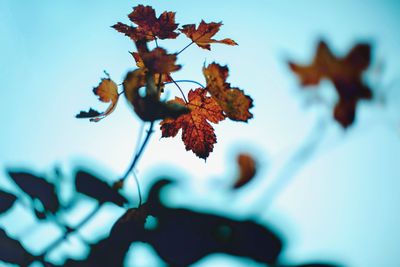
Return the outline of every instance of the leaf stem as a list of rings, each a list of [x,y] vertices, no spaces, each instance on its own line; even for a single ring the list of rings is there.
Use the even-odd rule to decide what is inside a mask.
[[[178,52],[175,54],[178,55],[188,48],[189,47],[195,42],[193,41],[187,45]]]
[[[178,83],[193,83],[203,88],[205,88],[205,86],[198,82],[193,80],[174,80],[176,81],[166,82],[165,81],[164,86],[165,84]],[[172,78],[171,79],[172,81]]]
[[[172,84],[173,83],[176,85],[180,92],[186,104],[188,103],[188,101],[185,96],[182,89],[181,88],[175,80],[170,76],[168,77],[172,80]]]
[[[119,180],[123,182],[129,175],[132,170],[133,170],[139,159],[143,153],[144,149],[146,146],[151,136],[154,131],[153,129],[154,127],[154,122],[153,120],[150,124],[149,129],[147,132],[146,136],[140,148],[137,152],[135,150],[135,155],[132,162],[127,170],[123,176],[123,177]]]

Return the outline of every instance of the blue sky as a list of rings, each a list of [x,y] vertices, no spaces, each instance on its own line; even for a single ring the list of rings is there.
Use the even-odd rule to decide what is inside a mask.
[[[247,124],[226,121],[215,127],[219,141],[206,163],[185,150],[180,138],[160,139],[160,131],[156,132],[136,170],[145,187],[152,177],[166,169],[171,173],[176,173],[190,189],[177,191],[170,196],[173,203],[217,210],[244,217],[256,214],[261,220],[273,224],[287,239],[286,258],[295,261],[318,259],[340,260],[349,266],[400,266],[400,258],[397,253],[400,242],[400,207],[400,170],[398,162],[400,155],[400,99],[399,88],[400,36],[398,32],[400,3],[396,1],[288,1],[251,0],[245,1],[154,1],[77,1],[40,1],[2,0],[0,4],[0,43],[1,113],[0,168],[11,166],[25,166],[40,172],[50,172],[54,164],[59,164],[66,173],[71,173],[77,164],[91,166],[107,174],[113,180],[124,172],[131,159],[141,124],[123,98],[111,116],[96,124],[73,118],[76,113],[91,106],[100,107],[91,91],[106,70],[117,83],[121,82],[127,71],[135,67],[129,52],[134,46],[130,40],[109,27],[119,21],[127,23],[131,7],[139,3],[152,5],[158,13],[165,10],[176,11],[177,21],[182,24],[215,21],[224,21],[218,37],[229,37],[238,42],[237,48],[215,44],[210,52],[191,45],[177,60],[184,68],[173,77],[177,79],[192,79],[204,83],[201,71],[204,62],[227,64],[230,70],[228,82],[245,90],[255,100],[254,119]],[[358,40],[373,43],[373,64],[366,78],[380,97],[371,102],[360,105],[357,122],[345,132],[331,119],[329,108],[320,105],[308,107],[304,92],[300,91],[296,77],[287,69],[286,60],[291,58],[306,63],[313,54],[316,42],[323,37],[337,55],[344,55]],[[314,154],[296,170],[295,175],[279,193],[268,197],[284,163],[300,147],[320,121],[325,122],[324,133]],[[234,179],[234,153],[243,149],[256,154],[262,166],[254,184],[235,194],[226,189]],[[189,42],[182,36],[176,41],[159,43],[170,52],[176,52]],[[221,261],[233,266],[230,257],[214,256],[196,266],[211,266]],[[321,86],[323,94],[332,95],[332,86],[326,81]],[[15,190],[2,172],[0,182],[6,189]],[[1,218],[0,224],[8,226],[15,223],[10,213],[9,218]],[[171,86],[166,93],[172,97],[177,91]],[[238,262],[239,266],[248,266],[248,262]],[[191,89],[190,85],[183,85],[185,90]],[[18,229],[11,231],[18,237]]]

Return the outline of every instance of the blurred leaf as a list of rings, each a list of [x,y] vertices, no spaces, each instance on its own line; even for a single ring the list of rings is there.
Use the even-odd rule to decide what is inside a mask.
[[[239,167],[239,174],[233,186],[234,190],[235,189],[239,188],[245,185],[252,180],[256,173],[256,163],[252,156],[248,154],[239,154],[237,158],[237,163]]]
[[[160,194],[163,187],[171,182],[165,179],[157,182],[153,185],[148,196],[147,209],[148,214],[157,218],[157,226],[145,232],[143,241],[151,244],[161,258],[167,263],[173,266],[188,266],[213,253],[221,253],[250,258],[258,262],[267,263],[275,263],[281,251],[283,245],[279,236],[270,229],[263,225],[251,220],[239,220],[210,213],[202,212],[181,208],[172,208],[166,207],[160,198]],[[136,220],[132,222],[136,225]]]
[[[25,193],[29,195],[32,200],[38,199],[42,204],[45,210],[54,213],[59,209],[60,205],[55,189],[55,186],[51,183],[47,181],[42,177],[37,176],[30,173],[24,172],[18,172],[8,171],[9,175],[14,181]]]
[[[6,232],[2,229],[0,229],[0,261],[3,261],[9,263],[16,264],[20,266],[27,266],[33,261],[34,257],[33,255],[32,255],[27,251],[25,249],[20,243],[20,242],[8,236]]]
[[[76,174],[75,185],[78,192],[86,195],[99,201],[98,203],[111,202],[119,206],[123,206],[127,201],[125,197],[120,194],[114,189],[110,185],[91,174],[82,170],[78,170]]]
[[[369,67],[371,59],[371,45],[361,43],[355,45],[345,57],[341,58],[334,55],[324,41],[320,41],[318,45],[314,58],[310,64],[306,65],[302,65],[288,61],[289,66],[294,73],[299,77],[300,81],[303,86],[318,85],[322,79],[327,79],[332,82],[339,96],[339,100],[336,104],[333,113],[335,120],[341,124],[345,128],[352,124],[355,118],[356,104],[361,99],[372,99],[372,91],[363,81],[362,76],[363,72]]]
[[[10,193],[0,190],[0,214],[5,212],[10,209],[16,200],[17,198],[16,196]]]

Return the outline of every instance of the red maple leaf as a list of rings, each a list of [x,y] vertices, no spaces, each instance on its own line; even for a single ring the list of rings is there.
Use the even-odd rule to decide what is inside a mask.
[[[213,22],[207,23],[202,20],[199,25],[197,29],[195,24],[191,24],[183,25],[180,31],[184,34],[200,47],[204,49],[210,50],[210,43],[221,43],[229,45],[238,45],[234,40],[227,38],[220,40],[210,39],[220,30],[218,29],[222,26],[221,22],[217,23]]]
[[[134,7],[132,12],[128,16],[131,21],[137,25],[137,27],[127,25],[123,23],[119,22],[111,27],[119,32],[123,33],[129,37],[134,41],[136,41],[144,39],[148,41],[153,40],[157,38],[162,39],[174,39],[180,34],[174,31],[177,29],[178,25],[175,21],[175,12],[170,12],[164,11],[157,19],[154,9],[150,6],[139,5]]]
[[[189,103],[185,103],[183,99],[178,97],[168,102],[183,105],[190,109],[190,113],[182,115],[175,119],[168,118],[163,120],[160,124],[161,124],[162,137],[175,137],[181,128],[182,130],[182,139],[185,145],[186,150],[191,150],[200,158],[206,159],[213,150],[214,145],[217,141],[217,139],[213,128],[209,122],[217,123],[225,118],[221,108],[214,99],[206,95],[207,91],[203,89],[199,88],[198,89],[189,91],[188,96]]]

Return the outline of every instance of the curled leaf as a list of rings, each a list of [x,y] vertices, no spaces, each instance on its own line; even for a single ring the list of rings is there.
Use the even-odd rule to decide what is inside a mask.
[[[229,83],[225,83],[228,76],[228,67],[213,63],[203,68],[203,73],[206,79],[207,85],[206,89],[210,92],[211,96],[215,99],[222,108],[227,117],[235,121],[242,121],[246,122],[253,117],[252,113],[248,110],[253,107],[253,101],[251,97],[244,94],[243,90],[236,88],[232,88]]]
[[[175,119],[169,118],[164,119],[160,124],[161,124],[162,137],[175,137],[181,128],[182,130],[182,139],[185,145],[186,150],[191,150],[200,158],[206,159],[213,150],[214,145],[217,141],[217,139],[213,128],[209,122],[217,123],[225,118],[221,108],[214,99],[206,95],[207,91],[203,89],[199,88],[198,89],[189,91],[188,98],[189,103],[185,103],[183,99],[177,97],[173,100],[172,100],[167,103],[182,105],[186,106],[191,112],[180,116]]]
[[[97,177],[89,173],[82,170],[78,170],[76,174],[75,179],[75,184],[77,192],[88,196],[95,199],[100,203],[111,202],[119,206],[123,206],[127,201],[125,197],[120,194],[114,189],[105,182],[101,180]]]
[[[145,85],[148,87],[153,87],[155,88],[146,90],[146,92],[151,91],[157,91],[154,81],[154,77],[151,73],[147,72],[143,69],[137,69],[128,73],[123,83],[125,96],[134,109],[135,113],[144,121],[152,121],[167,118],[175,118],[190,111],[185,106],[180,104],[160,101],[158,94],[147,94],[144,96],[139,95],[139,89]]]
[[[50,212],[55,213],[59,209],[60,205],[58,197],[56,193],[55,186],[51,183],[47,181],[42,177],[37,176],[30,173],[24,172],[18,172],[8,171],[8,175],[12,178],[16,185],[17,185],[33,200],[37,199],[41,202],[45,210]]]
[[[191,24],[183,25],[180,31],[184,34],[200,47],[204,49],[210,50],[210,43],[221,43],[229,45],[237,45],[237,43],[231,39],[227,38],[220,40],[211,39],[219,30],[222,25],[222,22],[217,23],[213,22],[207,23],[202,20],[199,25],[197,29],[195,24]]]
[[[252,180],[256,173],[256,162],[252,156],[251,155],[242,153],[238,155],[237,159],[237,163],[239,167],[239,174],[233,186],[234,189],[240,188],[245,185]]]
[[[335,119],[345,128],[352,124],[355,119],[356,107],[359,100],[372,98],[372,90],[363,82],[362,77],[363,72],[368,68],[371,58],[371,48],[369,44],[356,44],[345,57],[341,58],[334,55],[324,41],[320,41],[317,47],[317,50],[313,60],[310,65],[300,65],[289,61],[289,66],[294,73],[299,77],[300,81],[303,86],[318,85],[321,79],[327,79],[331,81],[335,87],[339,98],[338,102],[335,107],[333,114]]]
[[[16,196],[10,193],[0,190],[0,214],[5,212],[11,208],[15,202],[17,198],[16,197]]]
[[[109,78],[103,78],[97,87],[93,88],[93,93],[97,96],[101,102],[110,103],[109,107],[103,112],[99,112],[91,108],[88,112],[82,111],[75,117],[78,118],[90,118],[90,121],[97,122],[104,118],[113,112],[116,107],[119,97],[117,84]]]

